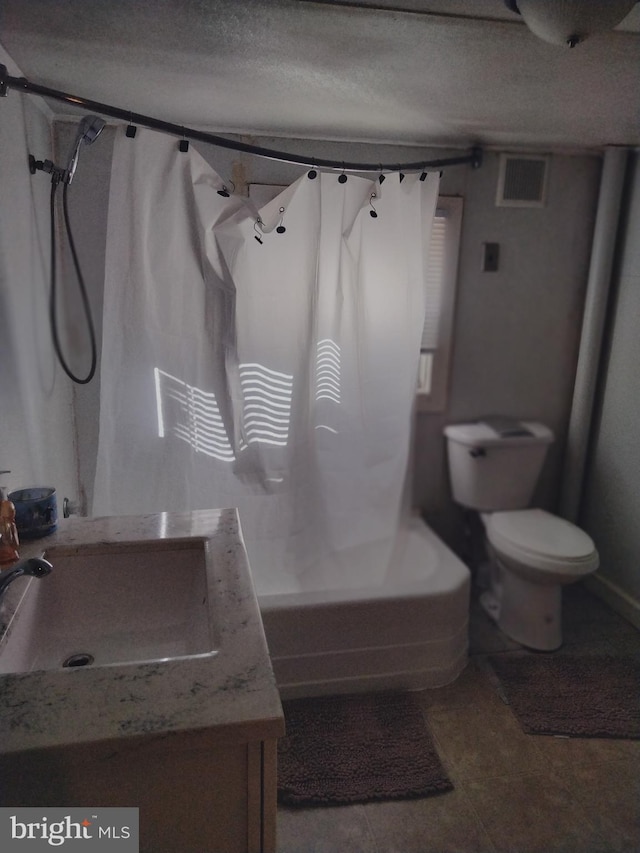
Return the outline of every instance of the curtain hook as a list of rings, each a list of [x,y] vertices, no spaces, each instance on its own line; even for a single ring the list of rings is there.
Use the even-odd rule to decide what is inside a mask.
[[[235,188],[236,190],[235,183],[231,180],[229,180],[229,183],[232,188],[230,192],[226,184],[223,184],[222,189],[218,190],[217,192],[220,196],[225,197],[229,197],[231,193],[235,193]]]
[[[285,209],[282,205],[279,209],[279,213],[281,214],[280,222],[275,231],[279,234],[283,234],[286,232],[286,228],[283,224],[283,216]]]
[[[129,116],[129,123],[126,129],[126,136],[133,139],[136,136],[137,128],[132,122],[132,114],[130,111]]]
[[[422,182],[424,182],[427,177],[428,173],[425,171],[423,171],[420,176],[419,180]]]
[[[343,165],[342,172],[338,178],[338,182],[342,184],[346,183],[347,181],[347,176],[345,173],[345,165],[343,161]]]
[[[379,166],[379,183],[381,184],[383,183],[385,179],[385,175],[383,173],[383,168],[381,163]]]
[[[258,243],[263,244],[261,227],[263,222],[259,216],[258,216],[254,224],[254,230],[256,233],[254,237]]]
[[[371,209],[369,212],[371,217],[373,218],[377,218],[378,216],[377,212],[373,204],[373,199],[377,197],[375,192],[370,193],[370,202],[369,202]]]
[[[189,148],[189,142],[184,136],[186,128],[182,127],[183,137],[179,143],[179,151],[183,153],[188,152]]]

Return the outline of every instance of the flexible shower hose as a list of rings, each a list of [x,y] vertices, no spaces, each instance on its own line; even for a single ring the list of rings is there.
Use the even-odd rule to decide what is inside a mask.
[[[56,244],[55,223],[55,200],[59,180],[55,175],[52,181],[50,200],[51,235],[51,260],[49,314],[52,338],[55,352],[59,362],[68,377],[77,384],[86,384],[90,382],[95,373],[97,361],[97,351],[94,324],[85,284],[74,243],[68,212],[67,196],[68,184],[63,183],[63,213],[65,229],[77,278],[90,339],[91,351],[91,364],[86,377],[78,377],[70,368],[63,354],[58,333],[57,300]]]

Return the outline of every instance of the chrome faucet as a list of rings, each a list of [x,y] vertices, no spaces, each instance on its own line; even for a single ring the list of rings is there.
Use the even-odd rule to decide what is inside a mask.
[[[30,558],[19,563],[12,568],[0,573],[0,598],[2,597],[9,586],[16,578],[23,576],[28,576],[41,578],[49,574],[53,570],[53,565],[43,558]]]

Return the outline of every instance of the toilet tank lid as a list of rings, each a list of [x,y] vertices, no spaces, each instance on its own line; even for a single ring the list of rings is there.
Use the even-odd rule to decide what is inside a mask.
[[[476,422],[445,426],[444,433],[447,438],[452,441],[476,447],[483,447],[495,445],[507,446],[512,445],[551,444],[554,440],[553,432],[546,425],[533,421],[519,421],[514,419],[498,417],[489,417]]]

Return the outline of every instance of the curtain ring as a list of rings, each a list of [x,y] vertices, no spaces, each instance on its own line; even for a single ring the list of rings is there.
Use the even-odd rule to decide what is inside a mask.
[[[218,190],[217,193],[219,195],[226,198],[230,197],[230,192],[226,184],[223,184],[222,189]],[[233,181],[229,181],[232,188],[231,193],[235,192],[235,185]]]
[[[281,214],[280,222],[275,231],[279,234],[283,234],[286,232],[286,228],[283,224],[283,215],[285,211],[285,208],[281,206],[279,209],[279,213]]]
[[[381,163],[379,166],[379,183],[381,184],[383,183],[385,179],[385,175],[383,173],[383,168]]]
[[[133,114],[129,113],[129,123],[126,129],[126,137],[134,139],[137,131],[137,127],[132,124],[132,115]]]
[[[183,134],[183,138],[179,141],[179,151],[183,153],[188,152],[189,148],[189,142],[184,136],[185,129],[186,128],[182,127]]]
[[[370,202],[369,202],[371,209],[369,212],[371,217],[373,218],[377,218],[378,216],[377,212],[373,204],[373,199],[377,197],[375,192],[370,193]]]
[[[258,216],[254,224],[254,230],[256,233],[254,236],[255,240],[262,245],[263,244],[261,227],[263,222],[259,216]]]
[[[347,181],[347,176],[345,173],[345,165],[343,161],[343,167],[342,172],[338,178],[338,182],[342,184],[346,183]]]

